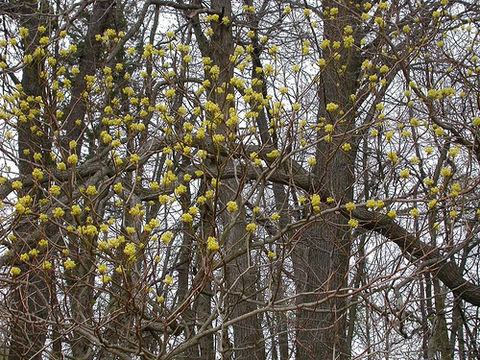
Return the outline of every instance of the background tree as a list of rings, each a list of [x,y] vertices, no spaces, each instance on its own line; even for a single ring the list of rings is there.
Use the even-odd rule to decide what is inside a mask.
[[[21,0],[0,3],[3,25],[0,43],[2,90],[0,115],[2,140],[1,215],[2,357],[10,359],[176,359],[285,359],[414,358],[469,359],[478,358],[478,308],[480,301],[478,270],[479,165],[478,128],[479,54],[477,20],[480,8],[475,1],[243,1],[213,0],[209,1]]]

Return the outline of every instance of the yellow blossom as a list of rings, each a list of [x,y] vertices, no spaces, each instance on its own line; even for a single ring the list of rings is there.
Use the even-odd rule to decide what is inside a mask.
[[[165,96],[168,98],[173,98],[175,96],[176,90],[174,89],[170,89],[165,92]]]
[[[207,249],[213,252],[217,251],[219,249],[219,245],[215,237],[209,236],[207,240]]]
[[[78,162],[78,156],[75,154],[70,155],[67,159],[67,163],[73,166],[75,166]]]
[[[28,28],[22,27],[19,30],[19,34],[23,39],[27,38],[29,32]]]
[[[80,215],[82,211],[81,207],[77,205],[73,205],[71,209],[71,214],[72,216],[76,216]]]
[[[424,148],[425,153],[428,155],[429,155],[433,154],[434,150],[432,147],[428,146]]]
[[[38,243],[38,244],[40,247],[44,247],[48,245],[48,241],[44,239],[41,239]]]
[[[127,257],[132,257],[136,252],[136,245],[134,243],[130,242],[126,244],[123,251],[125,255],[129,256]]]
[[[173,277],[169,275],[166,275],[164,279],[165,280],[162,280],[163,283],[167,285],[167,286],[172,284],[173,280]]]
[[[18,181],[13,181],[11,187],[12,185],[12,189],[17,190],[18,190],[22,189],[23,185],[22,182],[17,180]]]
[[[410,174],[410,171],[407,169],[403,169],[405,170],[401,170],[400,173],[400,177],[404,179],[408,178]]]
[[[441,170],[441,176],[445,178],[450,177],[452,174],[452,170],[450,168],[446,167]]]
[[[34,248],[35,249],[31,249],[28,254],[33,257],[36,257],[37,256],[39,252],[38,250]]]
[[[59,186],[57,185],[52,185],[49,190],[49,193],[54,196],[56,196],[60,194],[60,190],[61,190]]]
[[[187,223],[191,223],[193,222],[193,218],[191,214],[187,213],[183,213],[181,217],[183,222]]]
[[[396,211],[392,210],[388,211],[387,216],[392,219],[393,219],[397,216]]]
[[[193,216],[194,216],[198,213],[199,209],[199,208],[195,206],[191,206],[188,210],[188,213]]]
[[[338,105],[334,103],[330,103],[326,105],[326,110],[329,112],[333,112],[337,111],[337,110],[339,106],[340,105]]]
[[[418,127],[420,125],[420,121],[416,118],[414,117],[410,119],[410,124],[414,127]]]
[[[129,214],[133,217],[143,217],[145,210],[143,210],[141,204],[137,204],[129,210]]]
[[[359,223],[358,220],[352,218],[352,220],[351,218],[348,222],[348,224],[351,228],[355,228],[358,227]]]
[[[321,203],[320,195],[316,194],[313,194],[310,199],[311,201],[312,206],[319,206]]]
[[[96,227],[96,226],[89,224],[91,225],[89,225],[82,227],[82,233],[88,236],[89,237],[93,237],[97,235],[98,235],[98,231]]]
[[[226,206],[228,211],[233,212],[238,211],[238,206],[236,202],[234,201],[229,201]]]
[[[52,209],[52,213],[55,218],[59,218],[63,217],[64,214],[64,210],[62,208],[58,207],[56,207],[53,211]]]
[[[425,185],[430,186],[432,186],[434,184],[434,180],[433,180],[430,178],[425,178],[424,181]]]
[[[266,156],[269,158],[273,158],[273,159],[278,157],[280,154],[280,152],[279,151],[275,149],[268,153],[267,154]]]
[[[72,260],[65,260],[63,264],[66,270],[72,270],[76,265],[74,261]]]
[[[414,208],[410,210],[410,215],[415,218],[417,218],[420,214],[419,210],[416,208]]]
[[[173,233],[171,231],[167,231],[163,234],[162,235],[160,239],[161,239],[163,243],[168,244],[171,240],[173,236]]]
[[[345,207],[347,211],[351,212],[355,210],[356,209],[356,205],[352,202],[349,202],[345,204]]]
[[[27,208],[22,204],[20,203],[15,205],[16,212],[19,214],[24,214],[27,210]]]
[[[91,185],[87,187],[86,194],[89,196],[93,196],[98,194],[98,192],[95,186],[93,185]]]
[[[187,187],[185,185],[181,184],[177,186],[174,191],[176,195],[178,195],[179,196],[183,194],[187,191]]]
[[[140,159],[140,157],[136,154],[131,154],[130,158],[130,162],[135,163],[133,164],[138,164],[138,163]]]
[[[98,265],[97,266],[97,271],[101,274],[105,274],[103,273],[107,272],[108,268],[106,264],[100,264]]]
[[[387,158],[394,164],[396,164],[398,161],[398,156],[396,152],[394,151],[390,151],[389,153],[388,151]]]
[[[120,183],[116,183],[113,188],[116,193],[121,193],[123,190],[124,189],[122,183],[118,182]]]
[[[32,173],[32,175],[35,180],[39,181],[43,179],[43,173],[41,169],[37,168],[35,168]]]

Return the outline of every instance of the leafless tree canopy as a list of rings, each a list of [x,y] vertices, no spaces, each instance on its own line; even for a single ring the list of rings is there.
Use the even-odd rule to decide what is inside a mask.
[[[0,9],[0,359],[164,360],[169,359],[341,359],[479,359],[480,338],[480,225],[480,6],[476,0],[210,0],[3,0]]]

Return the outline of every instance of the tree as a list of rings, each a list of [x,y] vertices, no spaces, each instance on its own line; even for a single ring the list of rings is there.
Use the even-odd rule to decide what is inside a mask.
[[[479,193],[477,187],[480,161],[478,99],[480,66],[477,20],[480,8],[475,1],[362,1],[358,0],[290,1],[127,1],[13,0],[0,4],[0,14],[4,25],[0,41],[2,89],[1,127],[2,135],[1,220],[2,356],[9,359],[185,359],[319,359],[382,358],[469,359],[478,357],[478,308],[480,301],[478,270]]]

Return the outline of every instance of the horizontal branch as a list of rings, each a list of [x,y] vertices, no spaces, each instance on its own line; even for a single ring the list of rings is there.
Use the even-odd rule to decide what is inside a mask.
[[[415,259],[432,260],[435,274],[454,294],[473,305],[480,306],[480,286],[469,281],[464,278],[461,270],[455,262],[438,254],[438,249],[423,242],[416,236],[410,233],[391,219],[384,216],[377,216],[365,209],[357,208],[352,214],[360,223],[363,228],[374,231],[382,235],[399,246],[405,256],[407,254]]]

